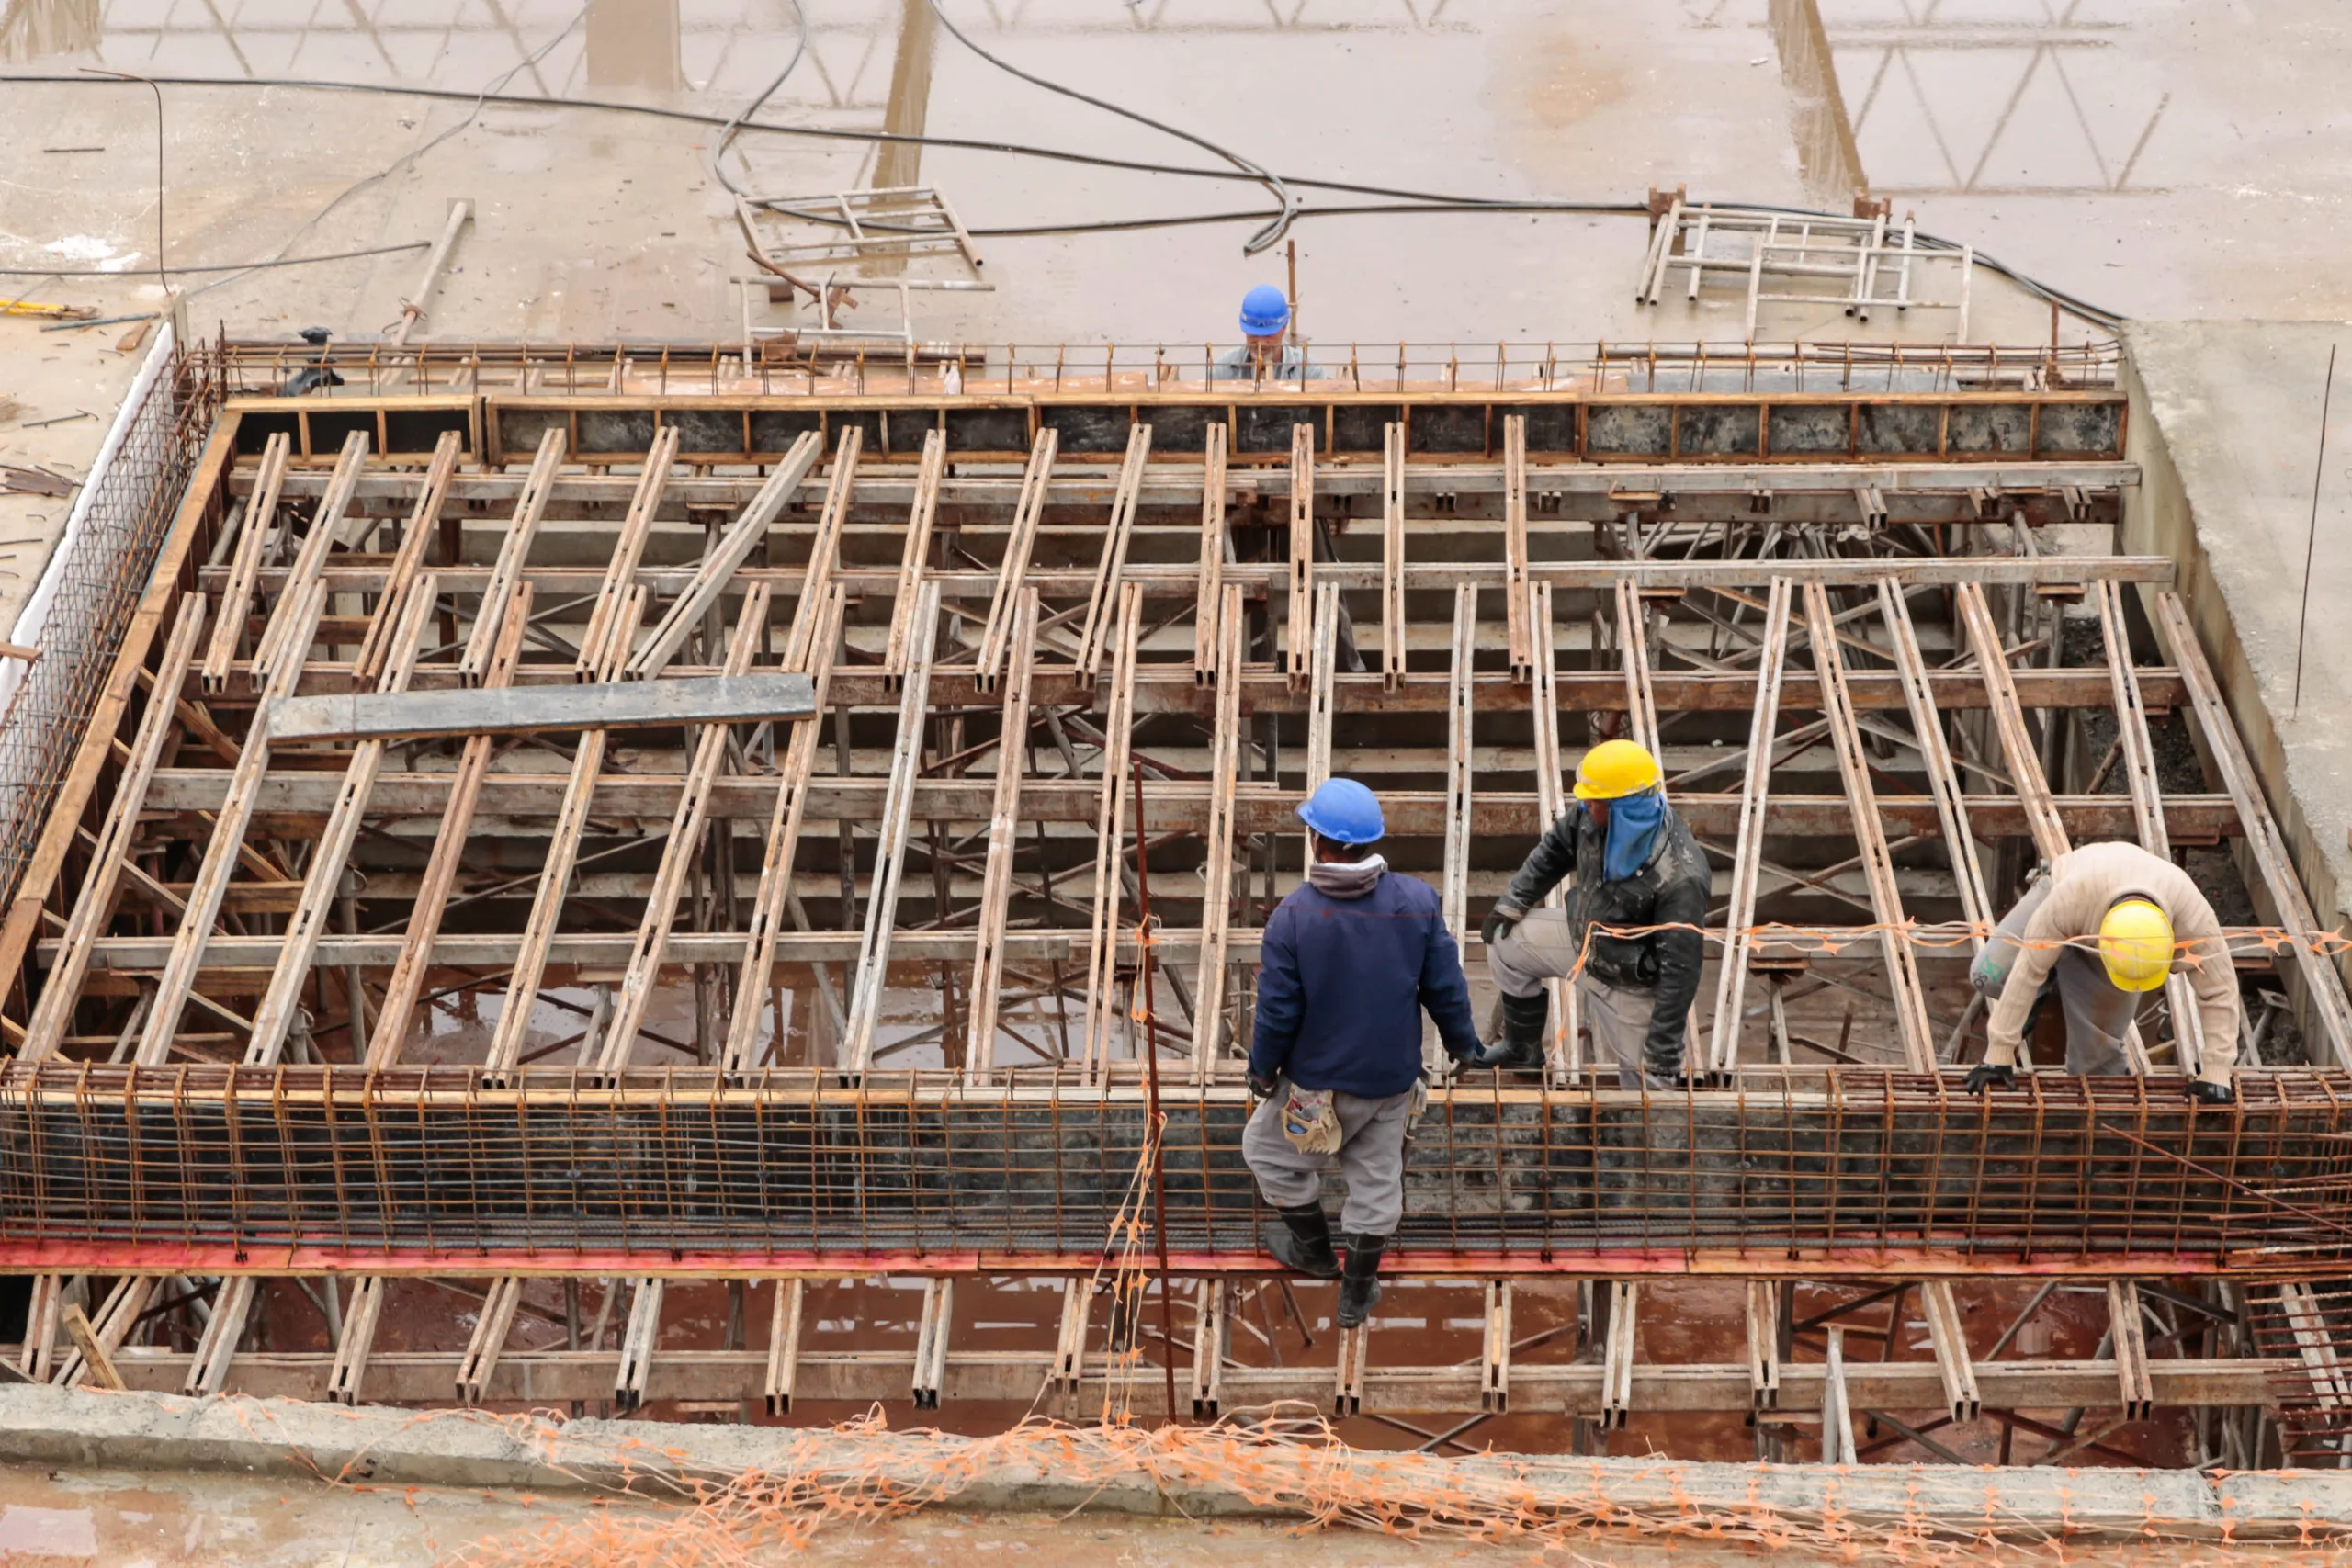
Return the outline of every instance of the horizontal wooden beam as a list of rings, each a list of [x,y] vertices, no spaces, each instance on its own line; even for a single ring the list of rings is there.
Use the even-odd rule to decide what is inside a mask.
[[[814,713],[813,684],[807,675],[766,671],[738,675],[574,684],[300,696],[278,703],[270,712],[270,740],[360,740],[590,729],[627,729],[801,718]]]

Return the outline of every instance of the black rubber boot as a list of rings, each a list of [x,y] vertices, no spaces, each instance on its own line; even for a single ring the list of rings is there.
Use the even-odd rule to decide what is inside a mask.
[[[1472,1066],[1502,1070],[1535,1070],[1543,1068],[1544,1035],[1548,1021],[1549,991],[1540,987],[1532,997],[1520,998],[1503,994],[1499,998],[1502,1020],[1501,1038],[1483,1047]]]
[[[1388,1237],[1357,1234],[1347,1236],[1344,1270],[1335,1316],[1337,1324],[1342,1330],[1354,1328],[1364,1325],[1381,1297],[1381,1287],[1376,1278]]]
[[[1319,1202],[1278,1210],[1282,1224],[1265,1227],[1266,1247],[1286,1269],[1312,1278],[1325,1280],[1340,1278],[1341,1271],[1327,1218]]]

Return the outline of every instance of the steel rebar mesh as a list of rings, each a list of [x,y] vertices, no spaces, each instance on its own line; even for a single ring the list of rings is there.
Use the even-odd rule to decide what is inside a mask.
[[[47,610],[39,633],[40,656],[17,685],[0,725],[0,902],[13,896],[84,736],[141,598],[220,401],[218,384],[204,366],[162,343],[156,351],[168,357],[122,423],[120,440],[93,470],[72,526],[46,570],[36,597],[47,595]]]

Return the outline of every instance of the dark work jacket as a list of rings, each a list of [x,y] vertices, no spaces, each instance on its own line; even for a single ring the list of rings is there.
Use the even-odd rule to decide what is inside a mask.
[[[1622,928],[1676,925],[1686,928],[1631,937],[1595,933],[1590,937],[1589,971],[1607,985],[1655,992],[1656,1003],[1645,1047],[1650,1070],[1668,1075],[1681,1067],[1688,1016],[1699,987],[1703,954],[1702,927],[1712,886],[1712,874],[1696,839],[1669,806],[1649,858],[1634,876],[1615,881],[1603,880],[1604,836],[1580,801],[1559,818],[1528,856],[1496,908],[1520,917],[1539,906],[1550,890],[1573,873],[1566,906],[1574,941],[1583,952],[1590,925]]]
[[[1407,1092],[1421,1074],[1421,1011],[1427,1009],[1449,1054],[1461,1056],[1477,1048],[1468,987],[1436,892],[1416,877],[1387,872],[1363,897],[1340,899],[1304,884],[1285,897],[1264,928],[1250,1071],[1263,1079],[1284,1074],[1298,1087],[1379,1099]]]

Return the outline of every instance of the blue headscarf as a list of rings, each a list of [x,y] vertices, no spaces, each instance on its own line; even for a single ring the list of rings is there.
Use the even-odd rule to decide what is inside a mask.
[[[1606,880],[1621,880],[1636,874],[1651,855],[1667,810],[1662,789],[1655,787],[1609,801],[1603,870]]]

